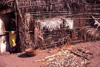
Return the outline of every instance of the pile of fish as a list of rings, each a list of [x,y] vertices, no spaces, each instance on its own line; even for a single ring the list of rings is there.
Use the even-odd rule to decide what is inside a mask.
[[[42,66],[41,64],[41,67],[84,67],[88,64],[87,63],[91,62],[86,58],[85,58],[78,54],[77,53],[76,51],[78,50],[73,50],[75,51],[73,52],[74,51],[65,50],[61,50],[61,51],[51,56],[45,57],[44,59],[38,60],[36,61],[40,61],[44,62]],[[82,52],[81,50],[80,54]],[[76,52],[76,53],[75,53],[75,52]]]

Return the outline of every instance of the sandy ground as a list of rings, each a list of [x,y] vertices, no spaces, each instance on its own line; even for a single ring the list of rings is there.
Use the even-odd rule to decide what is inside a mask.
[[[53,54],[48,53],[48,50],[43,50],[41,51],[40,51],[38,55],[33,57],[29,57],[24,53],[26,52],[19,53],[13,54],[15,55],[10,55],[9,52],[8,52],[1,54],[0,55],[0,67],[41,67],[39,66],[43,63],[41,62],[35,62],[35,60],[38,60],[44,58],[44,57],[52,55]],[[74,44],[75,48],[80,48],[88,50],[92,53],[93,53],[94,57],[91,59],[91,63],[87,65],[89,66],[87,67],[100,67],[100,41],[95,41],[97,42],[88,42],[82,43]]]
[[[96,41],[98,42],[93,42],[81,43],[75,45],[76,48],[82,48],[88,50],[92,53],[93,53],[93,58],[91,59],[91,63],[87,66],[90,67],[100,67],[100,41]]]

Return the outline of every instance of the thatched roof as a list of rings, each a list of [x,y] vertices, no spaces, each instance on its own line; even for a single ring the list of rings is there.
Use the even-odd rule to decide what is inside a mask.
[[[0,8],[9,7],[13,7],[14,5],[14,0],[0,0]]]
[[[80,8],[85,6],[87,3],[88,1],[88,3],[97,1],[98,2],[100,1],[98,0],[94,0],[96,1],[92,0],[0,0],[0,10],[5,9],[10,7],[14,7],[15,4],[13,4],[17,1],[18,1],[18,9],[19,7],[22,12],[24,10],[29,12],[38,11],[63,11],[63,8],[65,10],[76,9],[80,10]]]
[[[49,10],[53,11],[51,10],[57,10],[58,11],[64,9],[70,9],[72,7],[76,7],[71,5],[74,5],[72,4],[79,6],[83,6],[87,3],[86,2],[85,0],[29,0],[31,1],[26,0],[26,2],[22,0],[19,0],[18,3],[19,1],[18,6],[22,8],[25,7],[31,7],[30,4],[31,2],[31,5],[35,7],[35,8],[32,9],[37,11],[41,10],[39,11],[44,10],[42,11],[47,10],[51,11]],[[42,7],[44,8],[41,8]],[[46,7],[47,7],[47,8],[46,9]]]
[[[59,7],[60,6],[61,8],[61,6],[65,7],[70,8],[70,6],[74,3],[80,6],[82,6],[86,4],[88,1],[88,3],[95,2],[100,2],[100,0],[17,0],[19,2],[26,2],[24,1],[29,2],[27,1],[33,2],[38,6],[43,5],[49,5],[54,4]],[[11,6],[11,3],[15,1],[15,0],[0,0],[0,8],[4,7],[2,8],[4,8],[5,5],[7,8],[7,6]],[[36,3],[37,3],[38,4],[36,4]],[[53,5],[53,7],[54,7],[54,6]]]

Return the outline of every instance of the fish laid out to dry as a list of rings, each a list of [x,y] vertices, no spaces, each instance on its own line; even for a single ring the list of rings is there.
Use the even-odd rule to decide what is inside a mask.
[[[36,62],[44,62],[43,65],[41,65],[41,67],[85,67],[87,64],[90,63],[90,58],[85,56],[85,53],[86,55],[91,56],[93,54],[89,53],[89,51],[85,51],[81,49],[77,49],[73,51],[69,51],[69,50],[62,50],[55,54],[54,55],[48,56],[44,58],[39,60],[36,60]],[[81,54],[83,54],[81,55]],[[80,54],[79,53],[80,53]],[[83,55],[84,54],[84,55]],[[85,57],[84,57],[85,56]]]

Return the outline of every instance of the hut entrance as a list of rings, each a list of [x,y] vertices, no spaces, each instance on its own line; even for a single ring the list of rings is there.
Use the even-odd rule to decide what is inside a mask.
[[[9,31],[10,27],[11,26],[9,26],[12,18],[15,18],[15,16],[14,12],[9,12],[11,13],[5,13],[7,14],[0,15],[0,52],[4,52],[9,51],[10,46],[8,45],[10,45],[9,42],[9,33],[5,33],[5,31]],[[16,29],[16,28],[15,27],[15,29]]]

